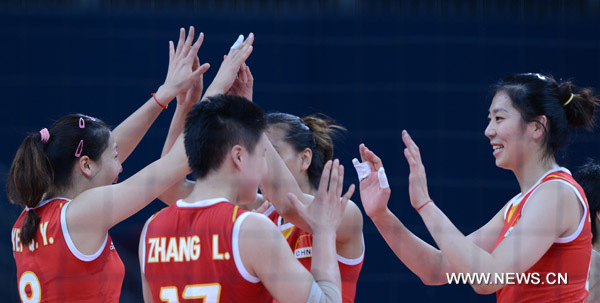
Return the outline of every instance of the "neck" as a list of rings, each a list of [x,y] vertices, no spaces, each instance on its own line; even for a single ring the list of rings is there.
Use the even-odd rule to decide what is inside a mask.
[[[310,182],[308,177],[306,174],[302,174],[301,180],[297,180],[300,188],[303,193],[313,195],[311,196],[315,196],[317,192],[317,189],[313,187],[312,183]]]
[[[219,174],[212,174],[201,179],[197,179],[193,189],[189,196],[185,197],[183,201],[192,202],[222,197],[227,199],[232,203],[237,204],[237,196],[238,192],[236,184],[231,182],[231,175],[227,176],[222,176]]]
[[[68,188],[64,189],[60,189],[54,186],[53,186],[48,190],[43,199],[48,199],[58,197],[66,198],[72,200],[80,194],[91,187],[87,186],[81,182],[74,183],[76,184],[71,184]]]
[[[559,167],[554,158],[553,158],[546,160],[543,158],[539,158],[542,160],[536,161],[524,161],[522,165],[517,169],[513,170],[514,173],[519,183],[522,195],[534,186],[537,181],[547,172],[552,169]]]

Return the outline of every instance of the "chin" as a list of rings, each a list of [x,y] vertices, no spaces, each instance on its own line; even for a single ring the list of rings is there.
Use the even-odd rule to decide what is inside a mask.
[[[497,167],[508,170],[511,170],[511,168],[504,162],[498,159],[496,159],[495,163]]]
[[[251,204],[257,201],[257,195],[255,190],[253,195],[241,195],[237,197],[237,204]]]

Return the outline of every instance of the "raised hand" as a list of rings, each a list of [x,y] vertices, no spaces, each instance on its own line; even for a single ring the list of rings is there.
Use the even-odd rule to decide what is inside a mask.
[[[361,156],[362,162],[368,164],[370,172],[364,179],[360,180],[360,194],[362,203],[366,213],[369,217],[373,218],[388,211],[387,205],[391,194],[391,192],[383,166],[381,159],[370,150],[362,143],[359,147],[359,151]]]
[[[206,91],[205,98],[219,94],[224,94],[228,92],[234,83],[243,64],[252,52],[253,48],[252,44],[254,40],[254,36],[252,32],[241,44],[239,43],[244,37],[241,35],[225,57],[213,81]]]
[[[235,80],[233,84],[229,90],[228,94],[240,96],[244,97],[252,102],[253,90],[253,85],[254,79],[252,74],[251,74],[249,66],[242,62],[242,65]],[[226,59],[226,55],[223,57]]]
[[[203,73],[207,71],[210,65],[206,63],[201,65],[196,60],[198,51],[204,39],[204,34],[201,33],[195,43],[192,44],[194,37],[194,27],[190,27],[189,33],[186,38],[185,29],[181,28],[179,40],[177,44],[177,49],[175,49],[173,42],[169,41],[169,66],[166,79],[161,88],[162,88],[176,95],[188,91]],[[195,62],[198,66],[194,69]]]
[[[344,167],[339,164],[339,160],[335,159],[332,163],[331,159],[325,164],[317,192],[313,200],[309,205],[305,205],[293,194],[289,192],[288,197],[293,207],[295,207],[298,213],[310,227],[313,233],[324,231],[335,233],[341,221],[343,213],[348,201],[354,192],[354,184],[351,185],[346,193],[340,198],[343,188]]]
[[[424,166],[422,163],[419,149],[406,130],[403,130],[402,135],[402,139],[407,147],[404,150],[404,154],[408,162],[410,168],[409,183],[409,192],[411,203],[414,208],[418,209],[430,200],[428,191],[426,175]]]
[[[182,92],[177,95],[177,102],[179,106],[183,106],[184,108],[189,109],[194,105],[200,101],[202,95],[203,89],[203,74],[201,74],[193,81],[191,88],[187,91]],[[196,71],[200,66],[199,58],[196,56],[191,70]]]

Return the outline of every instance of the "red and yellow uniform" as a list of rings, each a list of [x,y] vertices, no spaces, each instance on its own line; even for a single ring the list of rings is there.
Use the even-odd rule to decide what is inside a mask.
[[[592,247],[592,238],[589,208],[584,191],[575,181],[568,170],[564,168],[559,168],[550,171],[524,195],[518,195],[511,200],[504,216],[504,225],[495,246],[499,245],[504,238],[508,236],[521,217],[523,208],[532,194],[543,184],[549,182],[561,182],[573,189],[583,207],[584,212],[576,232],[567,237],[557,239],[540,260],[525,273],[537,273],[542,281],[537,284],[513,284],[505,286],[497,292],[497,302],[583,302],[588,294],[587,285]],[[549,275],[567,274],[567,283],[550,284],[545,280]]]
[[[244,211],[223,198],[188,203],[179,201],[152,216],[148,221],[145,232],[142,236],[144,240],[143,251],[143,271],[151,291],[154,302],[186,302],[191,299],[204,299],[196,302],[272,302],[272,297],[259,279],[248,272],[242,262],[239,249],[239,237],[241,225],[250,213]]]
[[[19,216],[12,229],[12,239],[13,253],[17,267],[17,275],[20,297],[23,302],[118,302],[124,275],[124,266],[116,250],[108,233],[101,248],[94,255],[85,255],[78,251],[73,243],[69,234],[66,222],[66,211],[70,200],[62,198],[55,198],[41,202],[35,209],[40,218],[40,224],[31,245],[25,245],[19,241],[21,229],[26,215],[25,211]]]
[[[272,205],[265,213],[278,227],[286,239],[291,248],[294,255],[307,270],[311,271],[312,251],[312,235],[297,227],[291,223],[287,223],[283,224],[283,219],[275,210]],[[364,261],[364,241],[363,244],[363,252],[361,256],[355,259],[348,259],[337,255],[338,265],[340,270],[342,298],[344,303],[349,303],[354,302],[358,278]]]

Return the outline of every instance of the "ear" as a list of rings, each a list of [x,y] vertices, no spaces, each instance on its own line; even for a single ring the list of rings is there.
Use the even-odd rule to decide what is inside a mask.
[[[231,148],[230,153],[230,157],[235,167],[239,170],[241,170],[242,162],[244,158],[244,147],[243,149],[241,145],[236,145]]]
[[[540,115],[542,116],[537,117],[533,123],[533,128],[534,126],[533,133],[533,138],[537,140],[539,140],[543,138],[546,134],[547,127],[547,123],[548,121],[546,116],[544,115]]]
[[[300,157],[301,155],[301,170],[304,171],[308,170],[312,161],[312,151],[310,148],[306,148],[301,152]]]
[[[78,163],[78,167],[82,174],[88,178],[92,178],[96,173],[97,168],[98,168],[96,163],[89,158],[89,156],[85,155],[87,156],[81,156],[79,159]]]

